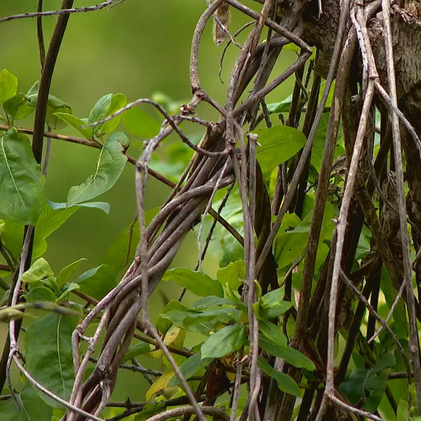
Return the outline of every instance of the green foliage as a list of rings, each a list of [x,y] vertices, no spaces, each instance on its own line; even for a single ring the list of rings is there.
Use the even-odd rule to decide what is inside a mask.
[[[95,171],[83,184],[71,188],[68,193],[67,200],[68,208],[93,199],[112,188],[120,176],[124,168],[127,159],[123,153],[124,147],[128,145],[128,138],[122,133],[117,133],[110,137],[100,151]]]
[[[14,129],[10,129],[0,138],[0,186],[2,193],[2,199],[0,202],[0,213],[22,225],[34,225],[40,215],[44,202],[44,189],[45,181],[40,171],[40,167],[34,159],[29,139],[24,135],[20,134]]]
[[[261,166],[263,173],[271,172],[274,169],[280,164],[286,161],[296,154],[299,150],[303,148],[306,142],[306,138],[302,132],[296,129],[287,126],[280,125],[267,129],[262,129],[255,132],[258,136],[258,141],[261,146],[256,149],[256,156]]]
[[[70,398],[71,389],[73,385],[74,377],[71,342],[71,335],[78,322],[78,318],[52,314],[32,323],[28,326],[25,338],[26,360],[27,369],[36,380],[51,391],[63,398],[67,400]],[[41,398],[49,405],[55,408],[61,408],[60,404],[43,394],[40,394]]]
[[[28,380],[21,393],[16,396],[20,406],[19,407],[13,398],[0,402],[0,416],[2,420],[7,421],[50,421],[53,413],[53,408],[43,401],[37,392],[31,385]]]

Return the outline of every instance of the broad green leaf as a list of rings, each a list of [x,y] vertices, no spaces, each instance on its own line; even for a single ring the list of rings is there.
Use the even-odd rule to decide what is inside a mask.
[[[112,136],[101,149],[97,163],[95,173],[88,178],[82,185],[71,187],[68,193],[67,202],[69,207],[91,200],[112,188],[120,176],[126,163],[127,159],[123,152],[122,142],[127,140],[124,134],[117,133]]]
[[[272,355],[287,360],[285,361],[297,368],[303,368],[309,371],[314,371],[315,369],[314,363],[307,357],[298,351],[291,347],[287,346],[285,347],[276,345],[270,341],[260,335],[259,336],[259,345],[263,350]]]
[[[125,355],[122,361],[122,363],[131,360],[131,359],[143,354],[151,351],[151,345],[145,342],[141,341],[130,346]]]
[[[266,338],[278,346],[287,346],[287,339],[280,328],[273,323],[265,320],[259,320],[259,329]]]
[[[279,390],[292,395],[299,397],[301,396],[299,387],[292,378],[284,373],[282,373],[273,368],[270,364],[261,357],[258,357],[258,365],[261,370],[265,373],[271,377],[276,380]]]
[[[212,358],[202,358],[201,353],[196,354],[191,356],[183,362],[179,368],[185,379],[187,380],[194,376],[201,370],[207,366],[212,360]],[[177,377],[173,377],[169,383],[169,387],[177,386],[180,384]]]
[[[18,81],[16,77],[10,72],[6,69],[3,69],[0,73],[0,104],[4,103],[8,99],[12,97],[16,94],[17,90]]]
[[[95,268],[89,270],[80,275],[74,282],[80,285],[80,291],[89,295],[90,296],[99,300],[103,298],[111,289],[115,287],[116,283],[115,274],[114,269],[107,265],[103,264]]]
[[[160,391],[168,386],[168,384],[173,377],[174,375],[174,371],[168,371],[158,378],[150,387],[146,393],[146,401],[148,401],[152,398],[154,394]]]
[[[289,112],[291,106],[292,100],[292,95],[291,95],[287,97],[287,98],[280,102],[267,104],[267,107],[270,114],[277,113],[277,114],[287,112]]]
[[[49,390],[66,400],[70,398],[72,388],[74,380],[74,372],[71,341],[72,332],[76,328],[78,321],[78,317],[73,317],[51,314],[30,324],[25,335],[26,367],[33,377],[41,384]],[[40,394],[43,400],[55,408],[61,408],[61,405],[44,395]]]
[[[268,129],[264,129],[255,131],[258,136],[258,141],[261,146],[256,148],[256,156],[261,166],[263,173],[267,173],[270,172],[283,162],[285,162],[293,156],[303,148],[306,142],[306,137],[302,132],[294,128],[282,125],[278,125]]]
[[[158,134],[161,128],[160,123],[149,115],[148,113],[141,109],[133,107],[125,112],[123,116],[123,124],[127,127],[128,131],[134,135],[144,138],[148,139],[153,137]]]
[[[53,302],[56,300],[56,296],[50,288],[39,286],[30,290],[29,292],[23,295],[24,299],[28,302],[38,302],[49,301]]]
[[[202,358],[219,358],[236,351],[245,345],[246,341],[246,330],[245,326],[237,325],[231,325],[223,328],[217,332],[209,336],[207,340],[202,344],[201,350]]]
[[[209,296],[200,299],[193,303],[192,307],[191,308],[195,310],[203,310],[208,308],[220,306],[225,305],[233,305],[233,303],[229,300],[228,299],[215,296]]]
[[[232,290],[237,290],[243,282],[245,278],[245,264],[244,260],[239,260],[234,262],[233,262],[223,268],[219,269],[217,273],[217,277],[218,281],[222,284],[228,285]]]
[[[4,110],[8,116],[9,120],[13,123],[15,119],[16,120],[24,118],[31,114],[35,109],[34,107],[29,104],[27,99],[25,95],[21,93],[19,93],[5,101],[3,105]]]
[[[85,119],[81,119],[71,114],[60,112],[56,112],[54,115],[66,123],[72,126],[82,134],[85,138],[89,140],[93,140],[94,135],[92,127],[86,126],[90,123]]]
[[[34,262],[28,270],[23,273],[22,278],[22,283],[30,283],[39,281],[50,276],[53,276],[54,274],[48,262],[45,259],[41,258]]]
[[[40,167],[35,160],[29,139],[24,135],[18,133],[13,127],[1,137],[0,144],[0,213],[17,222],[23,225],[34,225],[40,215],[44,202],[44,194],[45,181],[40,171]]]
[[[45,403],[31,384],[27,381],[21,393],[16,395],[17,398],[20,404],[20,408],[16,403],[13,398],[6,400],[0,401],[0,419],[3,421],[50,421],[53,413],[53,408]]]
[[[79,266],[82,262],[87,260],[86,258],[82,258],[75,261],[73,262],[61,270],[57,276],[57,283],[59,287],[65,286],[66,281],[67,283],[73,273]]]
[[[210,277],[201,272],[194,271],[189,269],[175,268],[167,271],[161,280],[168,281],[173,280],[197,295],[205,297],[212,295],[220,297],[223,297],[223,291],[220,283],[211,279]]]

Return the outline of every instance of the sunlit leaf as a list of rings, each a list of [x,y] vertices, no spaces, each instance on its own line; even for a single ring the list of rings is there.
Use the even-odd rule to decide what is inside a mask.
[[[29,283],[39,281],[44,278],[46,278],[53,275],[54,273],[51,268],[48,262],[45,259],[41,258],[34,262],[28,270],[23,273],[22,278],[22,283]]]
[[[10,72],[6,69],[3,69],[0,73],[0,104],[4,103],[8,99],[12,97],[16,94],[17,90],[18,81],[16,77]]]

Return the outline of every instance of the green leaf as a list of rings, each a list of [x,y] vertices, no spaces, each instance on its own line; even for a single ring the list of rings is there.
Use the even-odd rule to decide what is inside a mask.
[[[201,352],[191,356],[182,363],[179,368],[185,379],[188,380],[192,377],[196,375],[199,371],[206,367],[212,360],[212,358],[202,358]],[[177,386],[180,384],[178,378],[174,376],[169,383],[169,387]]]
[[[259,329],[266,338],[278,346],[287,346],[287,339],[280,328],[273,323],[265,320],[259,320]]]
[[[260,335],[259,338],[259,345],[263,350],[272,355],[283,359],[292,365],[297,368],[303,368],[309,371],[314,371],[315,367],[314,363],[307,357],[298,351],[291,347],[287,346],[285,347],[276,345],[270,341]]]
[[[240,322],[240,316],[241,312],[234,308],[231,307],[227,308],[212,309],[205,312],[199,313],[192,313],[184,319],[184,327],[188,328],[190,326],[200,323],[204,321],[213,321],[215,324],[219,322],[227,324],[233,321]]]
[[[291,264],[302,257],[307,247],[308,239],[312,217],[312,212],[309,212],[302,222],[292,230],[279,234],[275,240],[275,258],[279,268],[283,268]],[[331,203],[326,202],[321,233],[319,242],[321,243],[325,238],[330,240],[335,225],[332,221],[334,214],[334,209]]]
[[[258,141],[261,146],[256,149],[256,156],[261,166],[263,173],[267,173],[270,172],[283,162],[285,162],[293,156],[303,148],[306,142],[306,137],[302,132],[294,128],[282,125],[278,125],[268,129],[264,129],[255,131],[258,136]]]
[[[267,308],[271,308],[277,306],[283,301],[285,293],[285,291],[283,287],[281,287],[267,293],[261,298],[261,307]]]
[[[75,283],[71,283],[65,287],[63,292],[62,293],[55,301],[58,303],[59,303],[74,290],[79,290],[80,288],[81,287],[77,284]]]
[[[276,380],[279,390],[297,397],[301,396],[299,387],[292,378],[284,373],[282,373],[273,368],[270,364],[261,357],[258,357],[258,365],[261,370],[265,373],[271,377]]]
[[[56,295],[52,292],[50,288],[40,286],[30,290],[29,292],[23,295],[23,296],[27,302],[40,302],[47,301],[54,302],[56,299]]]
[[[136,342],[135,344],[130,346],[125,355],[122,361],[122,363],[124,363],[138,356],[151,351],[151,347],[148,343],[141,341],[140,342]]]
[[[281,102],[268,104],[267,107],[270,114],[276,113],[277,114],[287,112],[289,112],[291,106],[292,100],[292,94],[285,99]]]
[[[122,143],[126,139],[125,134],[117,133],[110,137],[106,144],[101,148],[97,164],[95,173],[88,178],[86,182],[78,186],[71,187],[68,193],[67,202],[69,207],[91,200],[112,188],[120,176],[128,159],[123,153],[123,148]]]
[[[148,139],[154,137],[160,131],[161,127],[160,123],[143,110],[133,107],[125,112],[123,116],[123,124],[127,127],[128,131],[134,135],[144,138]]]
[[[44,254],[48,247],[46,239],[63,225],[67,220],[71,216],[79,209],[77,207],[70,209],[56,207],[56,203],[45,201],[40,215],[35,226],[36,227],[35,234],[33,256],[36,258]]]
[[[107,202],[83,202],[85,203],[80,203],[77,205],[74,206],[85,208],[93,209],[97,209],[101,210],[107,214],[109,214],[110,210],[110,204]]]
[[[65,284],[70,278],[73,273],[79,266],[82,262],[87,260],[86,258],[82,258],[75,261],[68,265],[60,271],[57,277],[57,283],[59,287],[63,287]]]
[[[407,421],[411,418],[409,418],[408,409],[408,402],[405,401],[401,399],[399,402],[398,408],[397,411],[397,421]]]
[[[217,274],[217,278],[220,283],[224,285],[228,285],[231,289],[236,291],[240,286],[245,278],[245,264],[244,260],[239,260],[229,264],[225,267],[218,270]]]
[[[284,295],[284,288],[280,288],[269,292],[264,295],[261,300],[260,305],[259,315],[262,319],[271,320],[276,318],[283,314],[292,307],[292,303],[287,301],[283,301]]]
[[[17,90],[18,81],[16,77],[6,69],[3,69],[0,73],[0,104],[4,103],[8,99],[12,97],[16,94]]]
[[[108,111],[107,116],[111,115],[123,108],[127,104],[127,99],[125,95],[120,93],[121,94],[114,94],[112,97],[110,107]],[[119,124],[122,117],[122,115],[115,117],[101,126],[101,133],[109,133],[115,130]]]
[[[115,274],[114,269],[110,266],[103,264],[95,268],[89,270],[80,275],[74,282],[80,285],[80,291],[89,295],[90,296],[99,300],[103,298],[111,289],[115,287],[116,283]]]
[[[200,299],[193,303],[192,308],[192,309],[197,310],[203,310],[208,308],[220,306],[225,305],[233,305],[233,303],[229,300],[228,299],[215,296],[209,296]]]
[[[34,225],[40,215],[44,202],[44,191],[45,181],[40,171],[40,167],[35,160],[29,139],[12,128],[1,137],[0,144],[0,189],[1,193],[0,208],[0,212],[15,221],[23,225]]]
[[[127,101],[125,95],[121,94],[107,94],[98,101],[90,112],[88,120],[90,124],[98,122],[106,118],[114,113],[120,109],[123,108]],[[113,130],[118,126],[121,116],[118,116],[107,122],[96,126],[92,127],[94,135],[99,132],[104,133],[109,132]]]
[[[28,270],[23,273],[22,278],[22,283],[27,283],[36,282],[54,275],[54,273],[51,268],[48,262],[45,259],[41,258],[34,262]]]
[[[243,347],[246,342],[246,330],[245,326],[239,325],[231,325],[223,328],[217,332],[209,336],[207,340],[202,344],[201,350],[202,358],[219,358],[236,351]]]
[[[53,414],[53,408],[45,403],[31,384],[27,381],[21,393],[16,395],[21,407],[17,405],[13,398],[6,400],[0,401],[0,419],[3,421],[50,421]]]
[[[168,281],[173,280],[182,286],[199,296],[208,297],[206,296],[212,295],[220,297],[223,297],[223,291],[220,283],[213,280],[208,276],[201,272],[194,271],[189,269],[175,268],[167,271],[161,280]]]
[[[91,140],[93,139],[94,135],[92,127],[87,126],[89,123],[87,119],[81,119],[71,114],[61,112],[57,112],[53,114],[66,123],[71,125],[83,135],[86,139]]]
[[[69,400],[74,380],[74,372],[71,340],[72,332],[76,327],[78,322],[78,318],[55,314],[51,314],[30,324],[27,328],[25,339],[26,360],[27,364],[26,367],[33,377],[46,388],[66,400]],[[55,401],[40,393],[43,400],[56,409],[63,407]]]
[[[19,93],[4,102],[3,107],[11,122],[24,118],[31,114],[35,109],[34,107],[29,104],[27,99],[25,95],[21,93]]]
[[[172,317],[165,316],[168,312],[175,311],[184,312],[189,314],[195,312],[195,310],[192,310],[187,307],[183,306],[179,301],[173,300],[175,301],[170,301],[160,313],[155,323],[156,327],[163,336],[164,336],[173,323],[170,319]],[[184,328],[183,322],[184,316],[181,320],[181,316],[178,316],[177,321],[179,323],[178,327]]]

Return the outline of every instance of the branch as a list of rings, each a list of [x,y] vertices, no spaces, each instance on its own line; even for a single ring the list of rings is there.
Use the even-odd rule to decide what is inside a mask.
[[[0,19],[0,23],[6,22],[18,19],[32,18],[36,17],[37,18],[45,16],[64,15],[69,15],[75,13],[79,13],[100,10],[112,4],[115,0],[108,0],[97,5],[78,8],[71,8],[70,9],[71,5],[66,5],[66,8],[60,10],[56,10],[43,12],[37,11],[39,12],[25,13],[21,14],[13,15]],[[116,5],[121,3],[126,0],[120,0]]]

